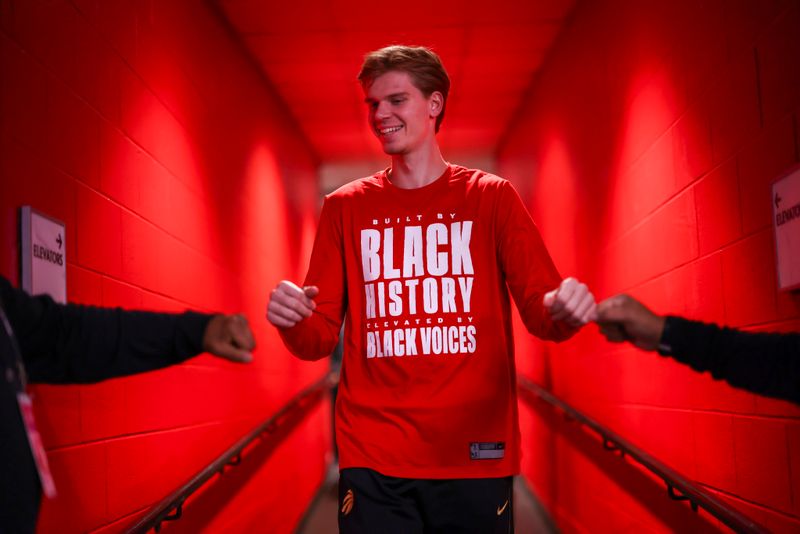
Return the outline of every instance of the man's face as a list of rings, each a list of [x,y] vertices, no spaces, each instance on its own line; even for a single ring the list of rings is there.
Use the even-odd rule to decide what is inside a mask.
[[[437,91],[427,98],[412,82],[409,74],[401,71],[390,71],[378,77],[364,89],[366,103],[369,110],[369,123],[372,130],[381,142],[384,152],[390,155],[402,155],[410,153],[427,143],[435,140],[435,118],[441,110],[441,95]]]

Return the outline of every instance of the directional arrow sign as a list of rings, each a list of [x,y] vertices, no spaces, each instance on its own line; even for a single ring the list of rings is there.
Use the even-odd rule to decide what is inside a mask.
[[[800,288],[800,166],[797,166],[772,183],[773,213],[773,220],[776,248],[776,256],[778,285],[781,290],[790,290]]]
[[[35,210],[29,206],[23,206],[21,210],[20,225],[20,231],[22,270],[22,288],[31,295],[48,294],[57,302],[66,303],[66,271],[65,228],[64,223]]]

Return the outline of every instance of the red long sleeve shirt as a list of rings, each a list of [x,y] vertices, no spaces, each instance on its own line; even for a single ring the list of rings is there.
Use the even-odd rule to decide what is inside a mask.
[[[543,294],[557,287],[561,281],[537,230],[516,192],[507,181],[481,171],[450,165],[442,177],[419,189],[398,189],[388,180],[386,171],[348,184],[326,197],[305,283],[320,287],[313,316],[280,333],[289,349],[301,359],[318,359],[332,353],[345,315],[344,356],[336,408],[336,432],[341,468],[367,467],[389,476],[412,478],[502,477],[518,473],[520,456],[513,338],[509,293],[513,296],[528,330],[539,338],[561,340],[574,333],[567,325],[552,322],[542,303]]]

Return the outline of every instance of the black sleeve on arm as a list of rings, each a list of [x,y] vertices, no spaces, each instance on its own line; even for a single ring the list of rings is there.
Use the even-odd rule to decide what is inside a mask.
[[[669,315],[666,320],[664,332],[661,340],[662,354],[668,355],[700,372],[709,371],[715,379],[722,379],[734,386],[756,393],[791,401],[800,404],[800,333],[752,333],[689,320]]]
[[[0,278],[0,297],[20,346],[29,380],[33,382],[60,383],[85,383],[157,369],[177,363],[202,352],[202,340],[205,329],[212,316],[193,312],[174,314],[147,312],[74,305],[59,305],[47,296],[32,297],[13,287],[4,278]]]

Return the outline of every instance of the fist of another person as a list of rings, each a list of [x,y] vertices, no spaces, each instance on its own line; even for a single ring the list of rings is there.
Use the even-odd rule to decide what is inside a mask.
[[[255,342],[247,320],[243,314],[233,315],[216,315],[209,322],[205,330],[203,338],[203,349],[207,352],[234,362],[245,363],[252,361],[252,351],[255,347]]]
[[[562,281],[559,287],[545,294],[543,302],[554,321],[564,321],[572,327],[580,327],[596,319],[596,307],[594,297],[586,285],[573,278],[569,277]]]
[[[267,320],[276,327],[283,328],[291,328],[301,321],[311,316],[317,304],[313,300],[319,293],[319,289],[315,286],[307,286],[302,288],[291,282],[283,280],[272,290],[267,308]]]
[[[599,324],[601,333],[611,342],[620,342],[627,341],[644,350],[657,350],[664,328],[665,318],[655,314],[640,302],[625,294],[613,296],[601,302],[597,308],[597,323]]]

